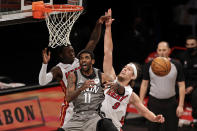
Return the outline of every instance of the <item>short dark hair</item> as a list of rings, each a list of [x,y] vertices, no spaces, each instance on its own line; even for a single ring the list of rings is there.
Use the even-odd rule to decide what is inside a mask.
[[[77,55],[77,58],[80,59],[81,54],[86,53],[90,54],[92,60],[93,58],[94,60],[94,53],[90,50],[85,49],[81,50]]]
[[[186,40],[191,39],[193,39],[197,41],[197,37],[195,36],[188,36],[187,35]]]

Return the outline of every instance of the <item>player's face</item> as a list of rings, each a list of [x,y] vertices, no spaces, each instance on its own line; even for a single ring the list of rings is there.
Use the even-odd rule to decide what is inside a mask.
[[[189,39],[187,40],[186,41],[186,48],[196,48],[197,46],[197,41],[194,39]]]
[[[159,44],[157,49],[157,53],[159,57],[166,57],[167,58],[168,57],[170,53],[170,49],[167,44],[163,43]]]
[[[86,71],[85,72],[89,71],[92,67],[92,66],[94,63],[94,59],[92,59],[89,53],[82,53],[80,56],[79,61],[80,59],[80,64],[82,71]]]
[[[73,47],[71,46],[67,46],[69,47],[64,47],[62,51],[61,57],[62,57],[64,61],[66,61],[71,64],[73,63],[75,57],[75,53]]]
[[[132,67],[128,65],[126,65],[122,70],[118,76],[118,77],[123,79],[126,80],[131,81],[129,80],[134,79],[134,72]]]

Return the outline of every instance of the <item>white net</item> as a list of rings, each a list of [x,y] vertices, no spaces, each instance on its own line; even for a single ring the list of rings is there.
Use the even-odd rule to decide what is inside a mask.
[[[69,0],[67,1],[69,5],[78,5],[82,6],[82,0]]]
[[[63,9],[59,9],[59,11],[56,9],[55,11],[48,13],[49,12],[45,12],[45,18],[49,33],[49,47],[56,48],[57,46],[66,45],[64,46],[71,45],[69,38],[71,30],[75,22],[78,18],[82,12],[84,10],[76,11],[71,10],[73,9],[68,9],[70,10],[65,12],[61,10]]]

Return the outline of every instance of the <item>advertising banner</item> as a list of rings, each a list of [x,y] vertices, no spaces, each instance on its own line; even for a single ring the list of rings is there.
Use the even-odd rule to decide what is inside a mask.
[[[30,130],[34,131],[45,130],[43,131],[51,130],[55,130],[59,127],[60,123],[59,119],[60,115],[61,106],[63,102],[64,99],[64,95],[62,91],[60,86],[56,86],[54,87],[50,87],[42,89],[38,89],[30,91],[19,92],[6,95],[0,96],[0,130],[6,131],[13,130],[32,131]]]

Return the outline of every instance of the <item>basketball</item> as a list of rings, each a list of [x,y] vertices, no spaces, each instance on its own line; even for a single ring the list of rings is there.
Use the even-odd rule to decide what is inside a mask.
[[[158,76],[164,76],[168,74],[170,72],[171,68],[171,64],[169,60],[167,58],[163,57],[158,57],[154,59],[153,60],[151,64],[151,68],[154,74],[156,74]]]

